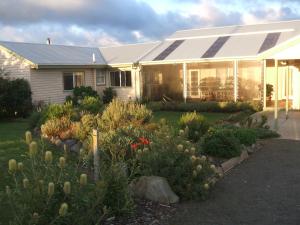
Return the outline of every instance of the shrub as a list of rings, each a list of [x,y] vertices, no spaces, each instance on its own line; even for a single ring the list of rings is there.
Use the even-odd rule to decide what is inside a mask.
[[[66,158],[60,155],[56,155],[35,144],[31,144],[30,150],[23,162],[18,162],[13,159],[9,161],[9,174],[11,178],[11,186],[6,186],[6,192],[1,203],[7,203],[10,207],[14,217],[6,224],[22,224],[26,225],[33,224],[37,225],[50,224],[62,225],[67,224],[99,224],[107,212],[108,213],[103,202],[105,198],[105,189],[100,186],[96,186],[87,175],[83,174],[77,169],[81,167],[81,160],[72,161],[70,156]],[[112,205],[105,206],[111,209]],[[118,188],[117,183],[114,190]],[[117,204],[112,202],[108,204]],[[120,208],[124,205],[118,205]]]
[[[50,138],[54,137],[58,137],[61,139],[66,139],[71,138],[73,137],[72,124],[72,123],[69,117],[64,116],[60,118],[55,118],[47,120],[46,123],[41,126],[41,131],[43,136]]]
[[[32,105],[31,92],[30,86],[27,80],[23,79],[18,79],[10,80],[0,76],[0,118],[23,117],[25,117],[29,115],[32,109]]]
[[[93,114],[97,114],[97,113],[101,112],[103,105],[101,99],[99,97],[87,96],[85,97],[84,97],[82,101],[81,101],[79,105],[79,109],[83,111],[87,111]]]
[[[83,114],[79,122],[77,122],[73,123],[72,128],[72,132],[75,138],[79,140],[83,143],[85,141],[89,142],[90,138],[90,136],[92,133],[93,128],[97,128],[97,122],[98,116],[97,116],[90,114]]]
[[[234,130],[234,136],[239,140],[241,144],[243,144],[247,146],[249,146],[255,143],[257,138],[257,136],[255,130],[251,129],[243,128],[238,128]]]
[[[42,113],[37,111],[33,111],[35,112],[32,112],[29,118],[29,127],[32,129],[38,126],[39,126],[39,122],[40,122],[42,117]]]
[[[103,103],[106,104],[110,103],[117,95],[115,91],[112,87],[108,87],[104,89],[103,92]]]
[[[240,143],[238,139],[234,137],[234,133],[232,130],[228,129],[216,129],[214,128],[209,131],[205,136],[202,144],[203,152],[206,154],[217,157],[225,158],[229,158],[239,156],[241,153],[241,148]]]
[[[67,96],[66,99],[67,103],[68,101],[72,101],[74,105],[78,105],[84,98],[88,96],[93,97],[99,97],[97,91],[93,90],[93,88],[89,86],[79,86],[81,87],[76,87],[73,89],[73,93],[72,96]]]
[[[119,127],[126,126],[129,124],[141,125],[142,124],[149,122],[152,116],[152,112],[149,110],[143,105],[141,105],[137,103],[131,102],[127,102],[116,99],[114,99],[106,108],[103,112],[102,116],[101,117],[101,122],[99,123],[102,129],[115,129]]]
[[[280,135],[276,132],[275,131],[263,128],[253,128],[253,129],[257,136],[257,138],[261,139],[276,138],[280,137]]]
[[[187,129],[187,135],[190,140],[197,141],[206,133],[209,128],[209,125],[204,116],[201,115],[195,112],[191,113],[186,113],[182,115],[179,121],[179,126],[183,129]]]
[[[51,119],[60,118],[64,116],[70,118],[72,118],[71,117],[73,113],[73,106],[72,102],[67,102],[63,104],[50,104],[46,106],[46,107],[42,109],[42,115],[40,123],[41,124],[45,123],[47,120]]]
[[[151,102],[147,103],[148,108],[156,110],[172,111],[189,112],[195,111],[198,112],[222,112],[226,113],[226,112],[230,113],[244,111],[249,111],[253,112],[257,111],[261,111],[262,107],[261,103],[257,101],[255,102],[225,102],[207,101],[203,101],[201,102],[190,102],[186,103],[180,102]]]
[[[162,127],[154,136],[149,149],[148,148],[135,150],[138,151],[139,166],[141,175],[151,176],[152,175],[164,177],[167,179],[173,191],[183,199],[201,199],[205,198],[208,192],[207,187],[214,185],[213,177],[216,176],[214,167],[210,165],[205,156],[201,157],[197,156],[196,150],[178,137],[170,136],[170,130]]]

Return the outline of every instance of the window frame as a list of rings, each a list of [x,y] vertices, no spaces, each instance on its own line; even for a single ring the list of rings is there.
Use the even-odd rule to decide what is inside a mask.
[[[131,88],[132,86],[132,71],[130,70],[115,70],[113,71],[109,71],[110,82],[110,86],[116,88]],[[117,73],[119,77],[118,82],[119,80],[119,85],[113,85],[112,74],[116,74]],[[130,81],[127,82],[127,75],[130,74]],[[131,85],[126,85],[129,83]],[[124,83],[124,85],[121,84]],[[123,79],[122,77],[123,74]],[[114,82],[115,84],[115,81]]]
[[[96,85],[99,86],[105,86],[106,84],[106,73],[107,75],[106,71],[100,70],[97,69],[96,72]],[[104,78],[102,83],[97,81],[99,80],[97,79],[98,75],[102,75],[103,77]]]
[[[80,86],[85,86],[85,72],[83,71],[63,71],[62,76],[63,91],[66,92],[72,92],[75,87],[77,87],[76,84],[76,76],[81,76],[82,78],[82,85]],[[65,87],[65,79],[64,81],[65,76],[67,76],[71,75],[72,73],[72,84],[73,88],[71,89],[66,90]]]

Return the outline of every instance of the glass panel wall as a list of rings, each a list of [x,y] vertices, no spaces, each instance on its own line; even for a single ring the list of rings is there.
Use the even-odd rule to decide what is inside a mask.
[[[263,88],[262,81],[262,65],[260,61],[241,61],[239,62],[238,63],[238,100],[241,101],[249,101],[256,100],[260,101],[261,100],[262,88]]]
[[[234,73],[233,75],[234,67],[233,62],[212,62],[208,63],[197,63],[187,64],[187,94],[188,98],[193,99],[197,99],[203,101],[232,101],[234,98]]]
[[[183,100],[183,81],[182,64],[174,64],[170,65],[155,65],[143,66],[142,72],[143,84],[142,94],[143,98],[154,101],[158,101],[162,100],[164,96],[165,96],[174,100]]]

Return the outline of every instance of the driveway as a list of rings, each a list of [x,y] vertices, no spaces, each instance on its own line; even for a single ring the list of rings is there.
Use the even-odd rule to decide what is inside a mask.
[[[233,169],[230,173],[217,183],[209,198],[205,201],[201,202],[189,202],[180,204],[175,216],[169,222],[170,225],[300,225],[300,141],[273,139],[263,143],[263,148],[237,167]]]

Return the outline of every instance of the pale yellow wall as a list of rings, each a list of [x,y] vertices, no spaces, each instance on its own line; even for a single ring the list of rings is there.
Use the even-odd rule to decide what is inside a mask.
[[[15,55],[0,47],[0,68],[2,68],[7,72],[9,73],[9,77],[12,78],[23,78],[28,80],[29,82],[30,80],[30,67],[29,62],[22,58]]]
[[[111,82],[110,81],[110,77],[109,72],[112,71],[122,70],[127,71],[131,71],[132,85],[131,87],[113,87],[117,94],[117,98],[124,100],[134,100],[140,96],[139,93],[140,93],[139,76],[139,69],[137,68],[138,69],[132,68],[131,66],[129,67],[123,67],[106,69],[106,85],[98,85],[97,84],[96,89],[100,96],[104,95],[103,94],[103,90],[107,87],[110,87]]]
[[[55,103],[64,103],[66,96],[73,94],[71,91],[63,91],[63,72],[71,72],[84,71],[85,86],[90,86],[94,88],[94,74],[93,69],[77,69],[69,70],[71,69],[66,70],[50,69],[42,69],[38,70],[32,69],[31,72],[31,85],[33,102],[41,101]]]

